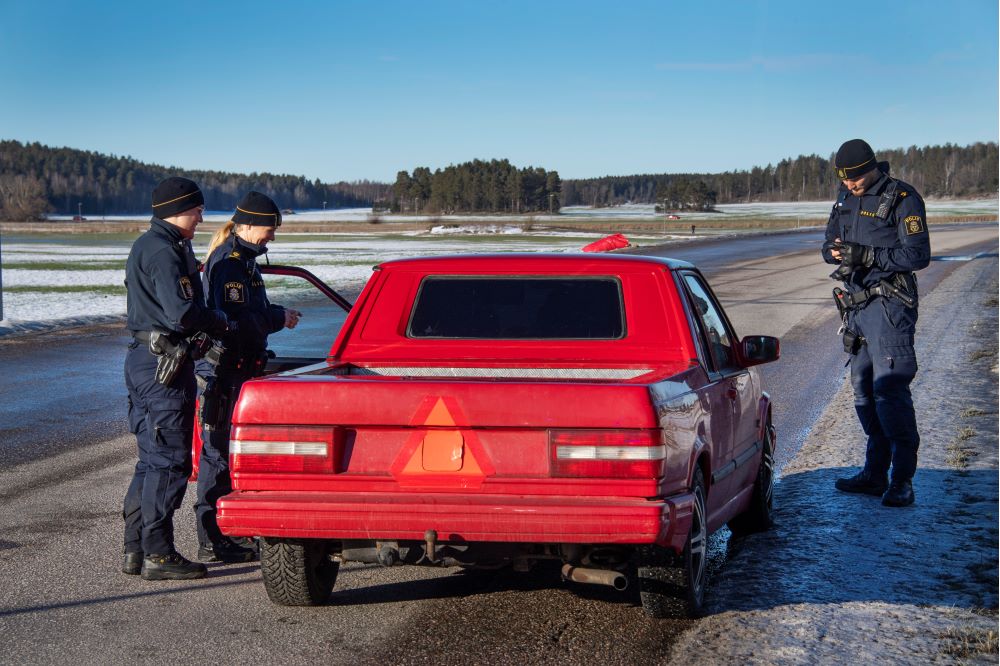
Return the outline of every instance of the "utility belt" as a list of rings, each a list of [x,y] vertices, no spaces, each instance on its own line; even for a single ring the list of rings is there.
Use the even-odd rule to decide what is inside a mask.
[[[916,299],[908,293],[905,278],[896,279],[903,274],[896,274],[893,278],[893,283],[883,278],[878,284],[853,293],[846,292],[839,288],[834,288],[833,292],[839,311],[861,308],[875,297],[896,298],[907,307],[915,307],[917,303]]]
[[[133,338],[138,342],[147,344],[150,352],[157,357],[156,382],[165,385],[170,385],[176,377],[181,368],[188,359],[195,361],[203,358],[216,366],[225,349],[206,333],[200,332],[185,338],[176,333],[169,334],[156,331],[134,331]]]
[[[837,333],[842,336],[844,351],[853,355],[857,353],[863,345],[867,344],[866,339],[848,326],[848,315],[850,311],[862,308],[870,301],[878,297],[898,299],[904,306],[912,308],[917,306],[916,291],[916,277],[912,274],[895,273],[891,280],[883,279],[878,284],[853,293],[849,293],[839,288],[833,288],[834,300],[843,321]],[[914,295],[909,294],[909,284],[912,280]]]
[[[257,377],[262,375],[268,361],[272,356],[267,350],[263,350],[258,353],[240,356],[232,359],[226,358],[222,359],[218,365],[219,371],[228,371],[232,373],[241,373],[247,375],[247,378]]]

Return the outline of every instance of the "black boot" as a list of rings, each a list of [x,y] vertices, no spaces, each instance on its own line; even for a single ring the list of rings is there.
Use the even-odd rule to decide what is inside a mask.
[[[122,572],[128,575],[139,575],[141,572],[144,555],[142,551],[136,552],[125,552],[123,559]]]
[[[243,563],[252,561],[257,558],[257,553],[255,549],[244,547],[228,540],[225,540],[208,546],[200,545],[198,552],[198,559],[203,562]]]
[[[882,504],[891,507],[903,507],[908,506],[914,503],[915,499],[911,481],[897,481],[893,480],[884,494],[882,498]]]
[[[835,486],[840,491],[851,493],[860,493],[875,496],[882,496],[886,491],[888,484],[886,478],[873,475],[864,469],[853,477],[836,479]]]
[[[175,580],[196,579],[205,577],[207,570],[204,564],[192,562],[186,559],[179,554],[175,552],[164,555],[150,554],[144,558],[140,576],[145,580]]]

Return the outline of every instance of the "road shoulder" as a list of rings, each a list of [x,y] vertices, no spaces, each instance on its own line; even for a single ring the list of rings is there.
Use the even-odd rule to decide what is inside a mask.
[[[914,480],[918,503],[906,509],[884,508],[877,498],[839,493],[832,487],[835,478],[852,474],[863,462],[863,435],[855,417],[850,383],[846,381],[815,425],[800,453],[786,466],[776,488],[777,524],[772,531],[731,543],[729,561],[710,586],[709,615],[682,636],[673,649],[671,662],[800,664],[829,663],[860,659],[864,663],[997,663],[998,518],[997,433],[997,260],[995,255],[966,262],[923,299],[917,333],[918,375],[912,386],[922,440],[918,472]]]

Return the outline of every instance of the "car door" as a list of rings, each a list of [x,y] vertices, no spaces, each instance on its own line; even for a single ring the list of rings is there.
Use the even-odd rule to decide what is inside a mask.
[[[737,340],[730,324],[717,300],[703,277],[695,271],[683,271],[681,277],[692,312],[701,348],[702,360],[709,375],[709,383],[705,388],[707,400],[711,408],[712,468],[710,482],[712,490],[709,494],[709,512],[722,508],[737,491],[737,458],[748,444],[744,441],[749,433],[745,423],[748,419],[753,426],[753,381],[748,369],[740,366],[736,349]]]
[[[300,278],[307,281],[334,304],[346,312],[350,312],[352,305],[349,301],[309,271],[302,268],[291,266],[263,264],[257,266],[261,274]],[[322,362],[326,356],[311,356],[278,354],[269,359],[263,371],[264,376]],[[199,401],[195,402],[195,425],[192,436],[192,455],[193,461],[192,470],[189,480],[196,481],[198,476],[200,456],[202,446],[201,425],[198,418],[199,410]],[[332,332],[327,339],[327,346],[334,336]]]
[[[303,268],[291,266],[263,264],[257,267],[263,275],[300,278],[308,282],[335,305],[346,313],[350,312],[352,305],[349,301],[309,271]],[[265,375],[284,371],[325,361],[326,355],[320,356],[284,353],[280,351],[269,360],[264,370]],[[335,330],[326,329],[323,334],[326,349],[336,336]]]

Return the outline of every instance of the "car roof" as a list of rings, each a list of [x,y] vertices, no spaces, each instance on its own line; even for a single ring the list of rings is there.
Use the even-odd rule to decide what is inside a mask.
[[[671,258],[640,255],[579,253],[485,253],[483,254],[462,254],[400,259],[388,261],[378,265],[375,269],[393,269],[434,271],[476,268],[493,269],[501,267],[517,266],[566,270],[584,269],[595,270],[613,270],[617,268],[633,268],[642,264],[664,266],[670,270],[691,269],[694,265],[686,261]]]

